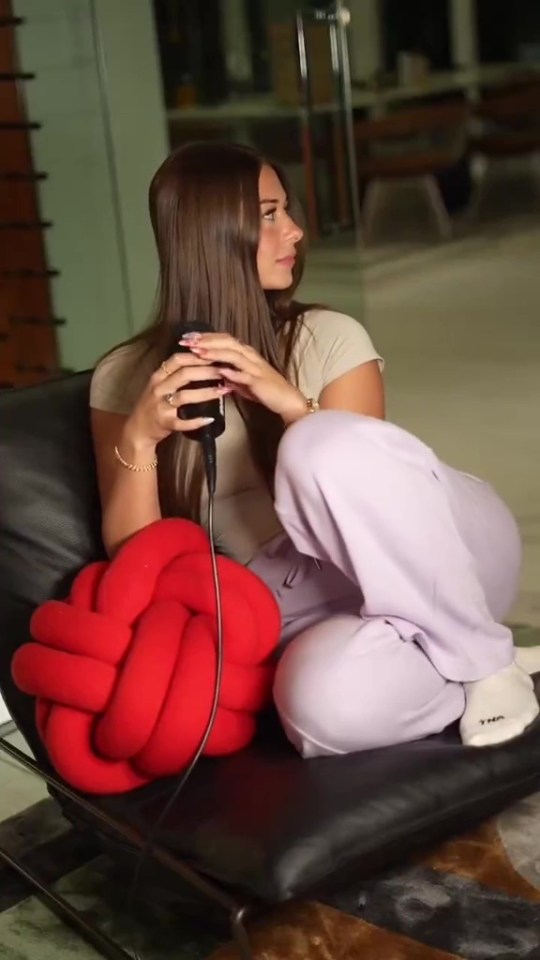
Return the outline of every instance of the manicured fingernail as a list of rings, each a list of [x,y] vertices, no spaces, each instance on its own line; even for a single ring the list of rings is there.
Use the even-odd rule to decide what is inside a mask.
[[[202,418],[202,422],[204,425],[208,425],[214,422],[215,422],[215,418],[212,417]]]
[[[201,340],[201,335],[197,333],[193,332],[194,333],[187,333],[181,336],[179,343],[188,342],[195,342]]]

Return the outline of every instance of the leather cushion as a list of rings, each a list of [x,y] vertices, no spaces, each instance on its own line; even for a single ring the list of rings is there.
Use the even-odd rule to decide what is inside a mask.
[[[156,841],[213,878],[262,901],[272,902],[325,890],[403,858],[414,849],[469,826],[540,786],[540,721],[536,722],[520,739],[489,749],[463,748],[456,727],[430,739],[355,755],[301,761],[275,727],[247,750],[217,762],[204,760],[158,831]],[[144,833],[156,819],[175,786],[173,782],[120,797],[101,798],[99,804],[108,812],[125,818]]]

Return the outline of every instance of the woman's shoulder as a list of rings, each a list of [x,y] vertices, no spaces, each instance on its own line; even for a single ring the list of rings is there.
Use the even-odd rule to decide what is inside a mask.
[[[352,316],[339,311],[334,310],[328,307],[311,307],[305,311],[302,318],[304,327],[310,332],[318,336],[331,336],[341,332],[355,332],[365,329],[358,319]]]
[[[324,308],[311,308],[304,313],[302,327],[298,337],[295,353],[301,380],[312,382],[318,381],[320,390],[329,383],[358,366],[371,361],[377,361],[382,371],[385,363],[376,349],[367,330],[358,320],[347,314]]]
[[[96,365],[92,377],[90,391],[90,406],[97,409],[128,415],[154,369],[155,364],[153,353],[142,339],[119,345],[106,354]]]
[[[299,341],[305,349],[310,347],[318,354],[323,355],[343,346],[350,347],[364,351],[374,357],[378,357],[370,336],[365,327],[359,320],[352,316],[332,309],[321,307],[314,307],[305,311],[302,320],[302,330],[299,336]]]

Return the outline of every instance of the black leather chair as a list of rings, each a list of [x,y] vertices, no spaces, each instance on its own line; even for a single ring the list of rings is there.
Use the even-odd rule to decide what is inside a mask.
[[[241,957],[252,957],[244,923],[246,911],[274,902],[316,893],[401,858],[416,847],[469,826],[540,787],[540,723],[535,723],[520,739],[498,747],[479,750],[463,748],[454,729],[425,741],[339,758],[302,760],[286,742],[277,724],[268,723],[253,746],[227,759],[202,761],[160,828],[152,853],[155,881],[173,897],[189,886],[229,912]],[[102,554],[98,502],[88,421],[88,373],[43,385],[0,393],[0,690],[13,717],[37,757],[35,763],[2,739],[0,749],[46,779],[68,819],[100,840],[119,862],[131,863],[176,783],[167,779],[127,795],[90,798],[75,793],[55,777],[35,731],[32,702],[13,686],[9,668],[14,651],[28,639],[28,622],[34,608],[48,598],[65,596],[72,577],[81,567]],[[127,958],[126,954],[81,919],[46,887],[50,905],[68,919],[107,956]],[[2,850],[0,857],[34,884],[39,880]]]

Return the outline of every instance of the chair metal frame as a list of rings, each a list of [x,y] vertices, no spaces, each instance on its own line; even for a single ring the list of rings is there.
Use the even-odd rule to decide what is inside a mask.
[[[199,874],[159,844],[152,844],[151,853],[152,858],[178,876],[184,881],[228,912],[231,933],[237,947],[240,960],[254,960],[246,925],[247,916],[254,910],[254,903],[240,902],[212,881]],[[19,874],[54,913],[65,923],[73,928],[107,960],[133,960],[132,956],[104,933],[87,921],[79,911],[22,863],[0,847],[0,861]],[[54,775],[42,769],[37,762],[0,735],[0,751],[45,782],[128,842],[135,849],[142,850],[145,846],[146,838],[135,829],[103,811],[89,800],[71,789]]]

